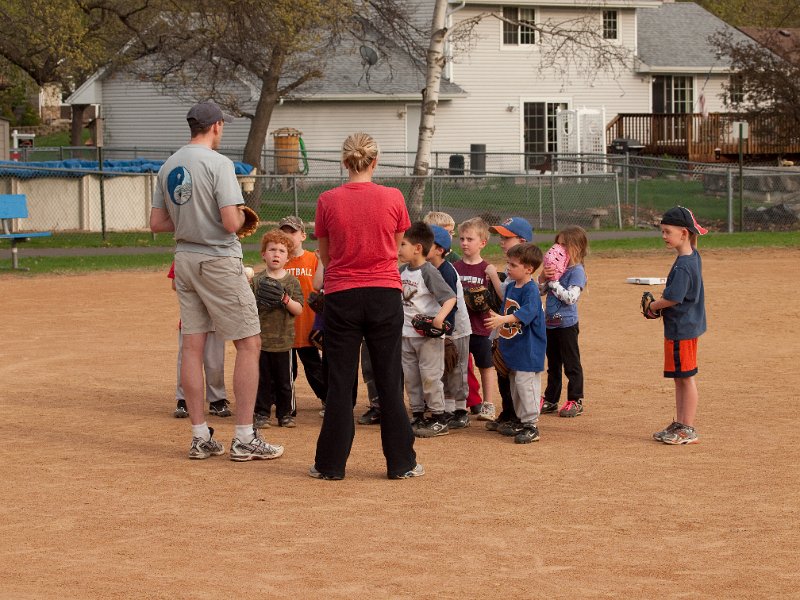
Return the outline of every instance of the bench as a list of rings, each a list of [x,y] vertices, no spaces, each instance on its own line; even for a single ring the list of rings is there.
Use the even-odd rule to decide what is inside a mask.
[[[591,225],[592,229],[599,230],[601,225],[601,218],[608,216],[609,212],[607,209],[598,208],[590,209],[589,213],[591,217]]]
[[[13,219],[21,219],[29,217],[25,195],[19,194],[0,194],[0,222],[2,222],[2,228],[0,231],[0,239],[7,239],[11,240],[11,255],[12,269],[19,270],[29,270],[24,268],[19,268],[17,244],[27,241],[31,238],[38,237],[47,237],[53,234],[50,232],[13,232]]]

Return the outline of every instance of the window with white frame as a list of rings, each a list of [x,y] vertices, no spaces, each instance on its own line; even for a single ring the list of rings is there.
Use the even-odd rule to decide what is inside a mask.
[[[728,85],[728,101],[729,105],[736,107],[744,102],[744,83],[741,74],[733,73],[730,77]]]
[[[503,45],[530,45],[536,43],[536,31],[533,26],[535,23],[535,10],[532,8],[510,7],[503,7]]]
[[[602,10],[602,29],[603,39],[612,40],[618,39],[619,30],[618,29],[618,11],[614,10]]]

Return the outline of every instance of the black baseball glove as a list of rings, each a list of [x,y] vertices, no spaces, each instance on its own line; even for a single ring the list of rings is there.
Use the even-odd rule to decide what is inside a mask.
[[[452,334],[453,326],[445,320],[441,329],[433,327],[434,318],[427,315],[417,314],[412,319],[411,325],[416,332],[422,336],[435,338],[440,337],[445,334]]]
[[[309,294],[307,304],[314,312],[318,314],[322,314],[324,310],[324,292],[320,291],[318,292],[314,291]]]
[[[286,293],[282,285],[276,280],[270,277],[264,276],[258,283],[256,290],[256,294],[257,305],[260,309],[269,310],[285,306],[284,300]]]

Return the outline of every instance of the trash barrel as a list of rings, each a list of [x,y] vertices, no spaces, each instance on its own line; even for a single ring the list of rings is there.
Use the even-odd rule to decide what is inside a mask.
[[[486,171],[486,144],[470,144],[470,170],[473,175],[483,175]]]
[[[300,161],[300,137],[303,133],[296,129],[287,127],[278,129],[272,132],[274,140],[275,164],[274,170],[276,174],[295,174],[301,172]]]
[[[465,156],[458,154],[454,155],[450,155],[449,160],[449,175],[464,175],[465,165]]]

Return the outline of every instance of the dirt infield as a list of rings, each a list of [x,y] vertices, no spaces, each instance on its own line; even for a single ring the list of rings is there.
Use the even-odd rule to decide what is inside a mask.
[[[643,320],[636,310],[643,287],[625,284],[625,277],[665,275],[674,256],[666,252],[588,258],[589,287],[581,302],[581,344],[587,384],[586,414],[576,419],[541,418],[541,442],[521,447],[478,424],[445,437],[418,441],[416,448],[428,475],[407,482],[386,480],[377,428],[359,426],[346,480],[337,483],[307,478],[320,422],[318,404],[305,384],[300,384],[298,429],[266,429],[266,437],[287,447],[279,461],[237,464],[223,457],[191,462],[186,457],[190,437],[189,422],[172,418],[177,307],[164,272],[145,272],[39,277],[0,275],[4,343],[0,349],[0,460],[3,481],[0,496],[0,598],[441,598],[799,598],[800,452],[797,445],[800,249],[703,252],[709,331],[700,341],[698,446],[672,447],[650,441],[650,434],[670,422],[673,411],[672,384],[662,378],[661,323]],[[208,418],[227,450],[233,430],[231,419]]]

